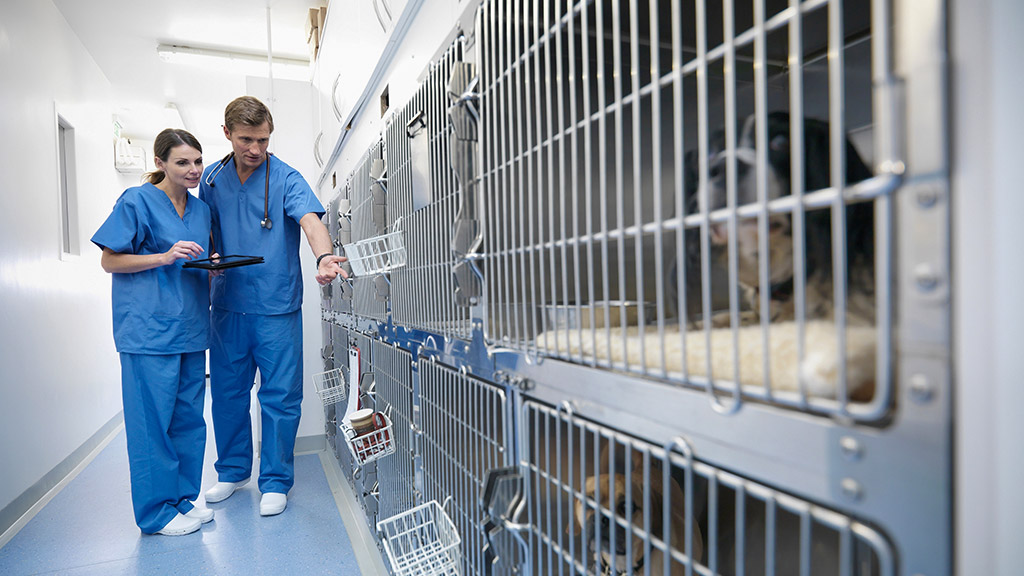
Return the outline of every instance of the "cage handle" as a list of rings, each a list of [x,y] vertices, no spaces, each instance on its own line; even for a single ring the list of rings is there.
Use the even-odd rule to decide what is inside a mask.
[[[426,128],[425,112],[422,109],[418,111],[406,125],[406,134],[408,138],[415,138],[423,128]]]
[[[483,549],[485,571],[488,576],[492,575],[494,566],[500,559],[494,539],[502,530],[508,529],[525,552],[527,548],[527,544],[520,533],[530,528],[528,524],[515,523],[511,520],[516,516],[523,502],[521,486],[522,475],[516,466],[491,469],[487,471],[480,503],[483,509],[485,519],[482,523],[482,527],[487,539]],[[499,482],[510,479],[517,480],[515,492],[507,507],[499,513],[495,515],[494,506]]]
[[[364,372],[359,375],[359,386],[360,394],[365,394],[370,397],[375,397],[376,395],[374,373],[372,372]],[[364,387],[364,383],[368,376],[370,379],[369,385]]]
[[[437,342],[434,337],[434,335],[428,335],[419,348],[419,354],[427,357],[436,362],[442,350],[438,346]]]

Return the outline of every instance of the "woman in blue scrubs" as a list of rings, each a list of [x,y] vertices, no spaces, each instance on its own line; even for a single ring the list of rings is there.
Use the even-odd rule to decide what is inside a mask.
[[[213,510],[194,506],[200,490],[207,427],[203,415],[206,365],[205,352],[209,345],[209,272],[181,267],[184,262],[203,255],[210,242],[211,214],[208,206],[187,191],[198,186],[203,167],[201,145],[188,131],[167,128],[156,137],[154,148],[156,168],[143,185],[127,189],[116,202],[112,212],[91,240],[103,250],[101,264],[112,276],[113,337],[121,359],[123,406],[135,520],[144,534],[181,535],[197,531],[203,522],[213,520]]]

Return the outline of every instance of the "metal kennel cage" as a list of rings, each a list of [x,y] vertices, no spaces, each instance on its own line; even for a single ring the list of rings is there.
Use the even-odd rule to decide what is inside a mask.
[[[321,355],[324,371],[335,370],[335,365],[334,346],[333,342],[334,324],[327,320],[325,315],[325,319],[321,321],[322,346],[321,351]],[[336,423],[336,408],[333,404],[324,407],[325,431],[325,435],[329,449],[333,452],[336,447],[336,436],[337,430]],[[325,302],[329,306],[329,299]]]
[[[329,229],[334,253],[340,255],[342,246],[352,241],[353,214],[351,208],[351,182],[347,182],[338,188],[335,196],[329,204],[329,208],[332,212]],[[354,294],[354,284],[338,280],[330,285],[330,306],[328,310],[331,313],[351,313]],[[341,267],[351,275],[351,267],[344,262]]]
[[[567,4],[490,1],[481,6],[478,28],[481,105],[481,188],[487,215],[484,270],[488,307],[487,338],[494,345],[708,389],[729,409],[746,399],[866,420],[883,419],[892,404],[892,198],[902,169],[892,111],[897,105],[891,57],[890,4],[880,1],[772,1],[748,3],[582,2]],[[817,170],[835,175],[822,178],[795,177],[786,188],[776,191],[768,129],[770,111],[788,113],[786,153],[794,159],[778,169],[797,175]],[[848,244],[847,215],[856,212],[870,220],[868,279],[855,286],[847,268],[866,247]],[[856,153],[874,162],[869,178],[848,183],[844,166]],[[806,383],[807,359],[822,355],[830,365],[822,387]],[[824,242],[832,242],[831,263],[810,271],[810,253]],[[785,293],[793,317],[778,323],[767,313]],[[791,228],[787,255],[766,257],[788,247],[768,231],[780,221]],[[855,304],[869,298],[868,326],[856,326]],[[803,137],[806,130],[825,122],[830,128],[824,142]],[[809,236],[812,221],[831,221],[822,238]],[[727,244],[713,245],[712,230],[729,230]],[[721,207],[709,196],[715,180],[722,180]],[[803,157],[826,147],[823,167]],[[813,316],[821,306],[831,311],[826,319]],[[747,298],[751,285],[768,287]],[[739,262],[746,251],[754,254],[752,263]],[[785,346],[790,357],[780,360],[778,346]],[[774,280],[791,268],[788,283]]]
[[[945,197],[942,6],[935,2],[894,3],[878,0],[551,3],[496,0],[480,4],[476,40],[480,98],[480,193],[487,214],[482,259],[485,337],[491,351],[500,351],[499,367],[524,394],[556,405],[565,402],[598,421],[659,442],[683,435],[707,464],[836,513],[885,535],[892,553],[877,549],[867,573],[893,568],[905,574],[941,571],[950,558],[927,550],[948,548],[950,529],[949,303],[945,283],[949,236]],[[926,493],[900,488],[896,479],[928,478]],[[897,501],[915,510],[896,512]]]
[[[413,426],[414,411],[413,398],[412,357],[409,352],[375,339],[372,344],[374,361],[373,368],[378,405],[389,407],[396,450],[394,454],[377,462],[377,468],[380,487],[380,518],[387,518],[408,510],[417,504],[416,495]]]
[[[441,53],[410,102],[387,119],[382,140],[366,157],[384,160],[378,171],[365,162],[340,193],[353,208],[338,220],[338,236],[355,240],[383,232],[369,181],[386,183],[385,229],[402,228],[408,251],[408,265],[391,273],[390,309],[367,295],[333,296],[326,316],[337,325],[333,346],[372,348],[378,401],[392,406],[395,428],[411,427],[408,460],[402,450],[366,469],[347,469],[370,519],[396,516],[413,506],[454,496],[447,509],[463,543],[463,573],[599,574],[618,569],[647,574],[950,574],[952,512],[948,256],[949,228],[944,87],[944,12],[937,0],[578,1],[480,0],[474,28]],[[499,518],[479,500],[493,472],[519,475],[518,489],[502,488],[512,508]],[[638,480],[641,491],[609,506],[615,475]],[[481,243],[466,241],[466,230],[481,232]],[[608,538],[625,543],[621,550],[601,545]],[[480,280],[479,292],[463,281]]]
[[[341,468],[346,472],[344,475],[354,490],[355,486],[352,475],[354,469],[352,460],[345,446],[343,434],[340,434],[338,422],[345,415],[346,405],[337,405],[332,407],[333,411],[328,407],[328,417],[325,424],[329,441],[334,454],[338,460]],[[348,358],[349,344],[349,330],[331,321],[331,336],[332,362],[330,367],[325,363],[325,370],[333,368],[339,369],[345,382],[350,382],[350,374]]]
[[[368,526],[374,527],[379,516],[380,490],[378,469],[376,461],[362,465],[356,461],[339,425],[336,453],[348,475],[359,504],[364,512]],[[359,406],[376,410],[383,409],[384,405],[378,400],[374,391],[374,368],[376,360],[374,353],[374,338],[359,331],[344,329],[347,335],[347,347],[344,351],[344,358],[348,359],[350,350],[354,347],[359,351],[360,374],[355,374],[349,369],[347,378],[358,380],[360,387]]]
[[[397,324],[468,340],[471,329],[469,308],[457,306],[453,296],[455,288],[451,270],[454,260],[451,250],[453,223],[458,210],[457,181],[449,159],[452,133],[447,111],[450,101],[448,82],[454,68],[464,57],[464,39],[458,39],[431,66],[423,83],[409,102],[390,119],[384,133],[384,151],[388,167],[388,216],[392,224],[401,218],[409,257],[405,268],[393,272],[393,318]]]
[[[690,445],[682,438],[658,446],[574,415],[568,410],[525,401],[521,405],[520,464],[525,502],[518,520],[526,531],[532,574],[578,573],[583,574],[631,573],[670,574],[896,574],[895,554],[885,536],[874,528],[837,511],[738,476],[694,458]]]
[[[364,158],[349,179],[352,231],[350,244],[375,238],[389,231],[386,219],[387,194],[386,181],[386,171],[381,146],[379,142],[369,149]],[[352,282],[354,288],[353,301],[353,312],[358,316],[372,319],[382,322],[386,320],[388,309],[388,300],[390,293],[390,283],[386,275],[366,275],[355,277]],[[358,254],[353,254],[351,258],[358,258]]]
[[[452,498],[448,511],[462,539],[465,575],[490,573],[484,554],[487,539],[482,527],[484,516],[480,505],[484,480],[488,470],[512,465],[512,456],[510,452],[512,428],[509,398],[502,388],[439,364],[426,357],[421,357],[418,362],[420,377],[420,407],[422,419],[423,500],[443,502],[449,494]],[[495,574],[515,573],[517,562],[493,566]]]

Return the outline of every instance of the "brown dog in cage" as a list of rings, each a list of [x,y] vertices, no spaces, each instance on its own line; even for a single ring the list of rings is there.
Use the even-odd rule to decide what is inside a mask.
[[[790,213],[774,213],[767,217],[768,285],[762,286],[760,269],[761,247],[758,219],[737,217],[735,232],[737,279],[744,305],[740,317],[741,324],[759,323],[762,303],[761,292],[768,289],[768,309],[766,313],[771,322],[791,321],[796,318],[795,276],[797,263],[794,238],[794,216]],[[844,204],[846,263],[846,320],[850,325],[873,325],[875,316],[874,247],[874,208],[871,202]],[[804,288],[805,318],[809,320],[834,320],[835,302],[833,287],[834,272],[833,209],[829,207],[808,207],[804,214]],[[712,139],[707,180],[706,211],[710,212],[728,207],[727,169],[730,158],[735,158],[735,207],[758,203],[756,164],[755,118],[746,118],[735,148],[726,150],[721,134]],[[790,116],[787,112],[774,112],[767,115],[767,201],[775,200],[792,194]],[[803,190],[810,192],[831,187],[829,123],[805,117],[803,121]],[[712,222],[708,228],[712,268],[727,271],[730,246],[729,222]],[[845,139],[846,183],[853,184],[871,177],[871,173],[850,141]],[[687,157],[688,203],[691,213],[700,211],[703,198],[697,191],[696,154]],[[700,244],[688,241],[687,270],[700,271]],[[712,326],[725,327],[731,323],[727,311],[712,314]]]
[[[585,482],[585,499],[575,502],[575,531],[582,534],[590,559],[601,574],[628,576],[645,574],[648,566],[651,574],[662,574],[665,557],[664,545],[679,554],[687,555],[686,536],[686,512],[684,494],[677,481],[670,476],[668,486],[664,487],[661,467],[653,458],[647,476],[651,481],[645,485],[643,453],[632,449],[629,462],[623,462],[624,456],[615,458],[619,464],[612,469],[609,446],[605,445],[601,455],[600,469],[608,472],[588,477]],[[703,538],[696,520],[691,514],[692,548],[689,552],[694,564],[703,556]],[[685,564],[671,558],[669,575],[680,576],[686,573]],[[670,519],[669,538],[665,539],[664,524],[666,505]],[[649,538],[643,537],[648,521],[650,528]],[[624,454],[620,445],[615,454]]]

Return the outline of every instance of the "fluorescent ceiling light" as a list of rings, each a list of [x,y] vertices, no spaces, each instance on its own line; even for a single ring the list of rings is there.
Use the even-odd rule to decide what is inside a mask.
[[[269,64],[266,55],[262,55],[204,48],[196,48],[185,46],[161,44],[157,47],[158,55],[163,62],[197,66],[218,72],[250,76],[269,77]],[[310,80],[310,66],[308,60],[278,57],[273,57],[273,75],[274,79]]]

